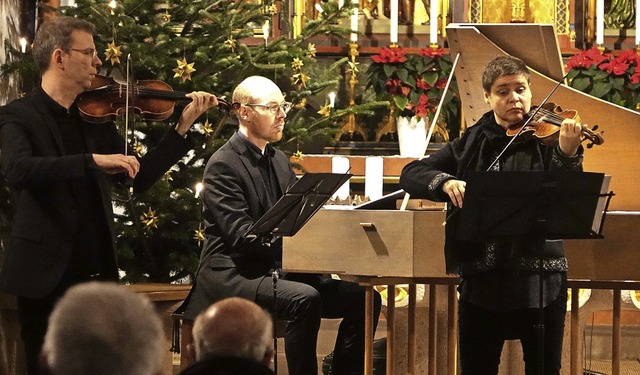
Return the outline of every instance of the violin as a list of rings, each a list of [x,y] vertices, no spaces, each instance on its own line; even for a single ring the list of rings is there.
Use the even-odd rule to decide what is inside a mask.
[[[138,81],[129,88],[126,83],[121,83],[110,77],[96,75],[90,89],[80,94],[75,100],[81,117],[86,121],[92,123],[102,123],[115,120],[117,116],[123,114],[127,109],[127,90],[129,90],[129,109],[141,118],[159,121],[166,120],[173,112],[177,101],[191,101],[184,92],[175,91],[165,82],[158,80],[144,80]],[[229,111],[231,107],[228,102],[221,98],[217,98],[219,108]]]
[[[526,121],[512,126],[506,132],[507,136],[513,137],[516,136],[516,141],[526,141],[534,138],[543,144],[550,144],[558,141],[559,137],[560,126],[564,119],[573,119],[580,123],[580,118],[576,110],[563,110],[553,102],[548,102],[540,107],[531,110],[527,116]],[[582,132],[584,137],[583,140],[590,140],[586,147],[590,149],[594,145],[601,145],[604,141],[601,132],[596,133],[598,125],[593,126],[593,128],[583,127]]]

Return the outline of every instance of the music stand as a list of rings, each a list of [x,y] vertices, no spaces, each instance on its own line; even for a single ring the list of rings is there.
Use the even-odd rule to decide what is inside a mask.
[[[341,174],[331,173],[305,173],[267,212],[248,229],[247,235],[264,235],[271,234],[281,236],[294,236],[306,223],[324,204],[352,175],[348,173]]]
[[[294,236],[324,204],[352,175],[348,173],[341,174],[329,173],[305,173],[270,209],[247,230],[247,236],[263,236],[263,240],[267,237],[271,243],[279,236]],[[277,281],[279,276],[276,268],[272,272],[274,329],[274,373],[278,370],[277,353],[277,336],[276,332],[277,314]]]
[[[464,202],[456,234],[458,239],[464,241],[479,241],[509,239],[520,237],[528,237],[535,240],[558,239],[592,239],[603,238],[602,231],[605,215],[613,192],[607,193],[610,177],[600,173],[590,173],[571,171],[521,171],[503,172],[479,172],[471,174],[467,180]],[[539,335],[538,360],[540,374],[544,371],[544,327],[543,286],[544,273],[542,248],[539,260],[540,285],[539,294],[539,320],[538,325]]]

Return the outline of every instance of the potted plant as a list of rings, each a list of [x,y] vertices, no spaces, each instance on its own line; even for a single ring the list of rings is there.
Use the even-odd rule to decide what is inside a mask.
[[[640,82],[639,57],[637,51],[631,49],[622,51],[616,56],[594,47],[588,50],[583,50],[569,59],[566,66],[568,73],[567,79],[570,86],[578,90],[593,96],[632,110],[640,111],[639,103],[640,95]]]
[[[445,93],[444,89],[452,68],[452,63],[449,55],[441,48],[425,47],[416,54],[407,54],[406,50],[398,46],[382,48],[378,54],[371,57],[372,61],[367,70],[367,88],[371,88],[380,99],[388,99],[391,103],[391,112],[390,116],[395,117],[401,150],[401,155],[418,157],[423,156],[426,138],[426,124],[432,121],[442,96],[445,95],[442,109],[443,123],[452,123],[458,112],[458,105],[455,85]],[[403,144],[405,139],[419,141],[419,145],[410,146],[411,150],[404,150]]]

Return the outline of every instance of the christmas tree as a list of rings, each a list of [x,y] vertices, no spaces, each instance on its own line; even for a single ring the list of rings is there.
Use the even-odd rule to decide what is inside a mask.
[[[331,139],[340,120],[351,114],[362,116],[372,115],[375,108],[388,106],[388,102],[371,101],[366,104],[333,110],[323,101],[329,91],[339,91],[348,61],[346,56],[326,64],[317,63],[315,45],[309,41],[317,35],[329,35],[344,41],[351,31],[340,22],[354,6],[349,1],[340,9],[336,3],[325,3],[319,18],[307,21],[296,36],[291,35],[290,15],[286,3],[206,0],[190,1],[146,1],[134,0],[116,1],[76,0],[77,6],[58,9],[60,13],[85,19],[96,25],[95,43],[103,61],[102,73],[120,80],[126,79],[128,70],[140,86],[147,80],[159,80],[167,83],[179,92],[206,91],[228,99],[234,87],[243,79],[252,75],[262,75],[270,78],[280,86],[295,108],[287,116],[284,139],[276,146],[292,153],[298,151],[305,142],[318,138]],[[114,197],[118,238],[118,259],[124,282],[173,282],[193,275],[197,267],[202,240],[201,203],[197,186],[208,158],[235,131],[234,118],[224,110],[212,110],[191,129],[190,136],[195,138],[197,146],[145,194],[129,196],[126,189],[115,189]],[[141,155],[149,148],[156,144],[169,127],[175,125],[179,110],[167,120],[160,123],[137,118],[129,125],[130,131],[127,135],[135,152]],[[1,67],[1,74],[18,72],[25,77],[33,73],[33,64],[25,54]],[[11,203],[2,190],[3,212],[8,212]],[[122,117],[116,120],[118,128],[125,128]],[[278,25],[278,33],[263,25]],[[256,31],[263,31],[267,37],[256,35]],[[8,223],[10,218],[0,217]]]

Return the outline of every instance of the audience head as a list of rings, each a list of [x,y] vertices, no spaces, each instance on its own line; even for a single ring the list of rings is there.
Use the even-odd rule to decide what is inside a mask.
[[[123,375],[150,375],[160,373],[162,356],[166,350],[166,343],[160,319],[153,306],[144,296],[136,294],[115,283],[101,282],[91,282],[75,286],[69,289],[56,305],[49,319],[49,326],[45,337],[42,354],[42,364],[44,372],[53,375]]]
[[[193,335],[195,355],[196,360],[200,361],[208,358],[219,357],[235,357],[251,359],[268,366],[274,354],[273,343],[273,323],[270,315],[255,303],[246,299],[235,297],[231,297],[215,303],[197,317],[193,326]]]

